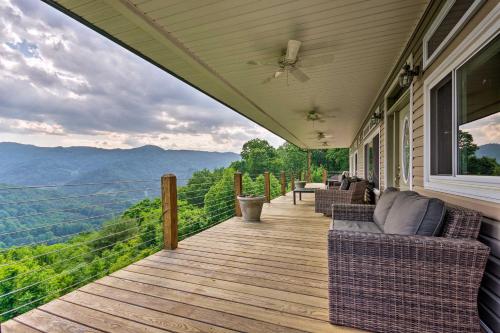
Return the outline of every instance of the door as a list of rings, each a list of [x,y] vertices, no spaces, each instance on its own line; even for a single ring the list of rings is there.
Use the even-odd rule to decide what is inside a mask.
[[[398,120],[398,140],[397,158],[394,159],[397,161],[396,169],[395,182],[401,190],[410,190],[410,167],[411,154],[410,145],[411,135],[410,130],[409,105],[407,105],[399,111]]]

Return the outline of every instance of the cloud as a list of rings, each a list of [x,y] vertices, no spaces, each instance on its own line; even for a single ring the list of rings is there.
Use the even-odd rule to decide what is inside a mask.
[[[166,148],[205,147],[209,141],[211,150],[228,150],[239,151],[242,143],[253,135],[265,138],[274,144],[282,143],[281,139],[210,98],[45,4],[33,1],[12,1],[0,0],[0,118],[0,131],[5,133],[46,134],[43,144],[51,144],[50,135],[57,135],[59,144],[75,143],[75,137],[82,137],[81,142],[88,144],[86,137],[110,137],[110,140],[95,141],[110,147],[133,147],[144,144],[156,144]]]
[[[471,134],[473,138],[475,144],[479,145],[479,146],[491,143],[496,143],[500,142],[500,113],[496,113],[491,115],[469,123],[460,126],[459,130],[465,131]]]

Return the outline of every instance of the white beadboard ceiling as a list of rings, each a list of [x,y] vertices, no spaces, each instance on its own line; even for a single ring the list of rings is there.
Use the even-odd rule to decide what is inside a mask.
[[[328,147],[349,147],[377,93],[405,46],[429,1],[425,0],[298,0],[69,0],[45,1],[99,30],[128,48],[142,55],[288,141],[304,148],[324,148],[322,142],[326,140]],[[304,58],[332,54],[333,63],[302,69],[311,79],[303,84],[290,77],[287,82],[285,76],[262,85],[262,81],[275,72],[273,67],[247,65],[250,60],[277,61],[290,38],[303,41],[299,55]],[[314,107],[330,116],[323,123],[306,121],[306,113]],[[323,131],[329,137],[318,141],[316,131]]]

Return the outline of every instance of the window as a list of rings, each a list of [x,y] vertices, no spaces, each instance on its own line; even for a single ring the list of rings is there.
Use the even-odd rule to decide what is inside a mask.
[[[366,179],[374,183],[374,188],[379,188],[379,134],[377,134],[367,143],[366,143],[364,147],[365,175],[365,179]]]
[[[431,90],[431,134],[431,175],[452,175],[452,144],[453,140],[452,129],[452,77],[451,74],[446,77]]]
[[[483,0],[448,0],[443,7],[440,13],[427,32],[423,39],[424,59],[424,67],[427,67],[442,50],[447,44],[458,32],[472,15],[479,7]]]
[[[489,175],[500,176],[500,37],[497,37],[494,41],[459,68],[456,73],[457,81],[457,109],[458,130],[457,134],[458,150],[458,175]]]
[[[358,169],[358,156],[357,152],[355,152],[354,157],[354,175],[357,175]]]
[[[500,17],[500,7],[497,7],[464,39],[434,71],[429,74],[424,83],[425,112],[424,117],[425,134],[424,139],[424,188],[496,202],[500,202],[500,35],[496,23]]]

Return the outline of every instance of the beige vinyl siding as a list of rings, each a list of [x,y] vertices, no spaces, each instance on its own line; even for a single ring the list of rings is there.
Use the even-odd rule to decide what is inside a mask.
[[[407,48],[402,53],[391,74],[383,84],[383,86],[373,104],[361,126],[351,147],[354,147],[353,152],[355,151],[355,144],[362,134],[362,130],[377,107],[384,105],[384,98],[391,84],[397,76],[401,67],[403,66],[407,59],[411,54],[418,57],[413,59],[415,64],[421,63],[422,57],[422,38],[427,28],[432,22],[432,20],[439,11],[444,2],[440,1],[433,1],[428,7],[408,44]],[[385,126],[383,118],[380,123],[380,155],[379,159],[380,177],[380,188],[382,191],[386,187],[385,172],[386,168],[385,163],[385,159],[386,155],[385,146],[386,139],[385,134]],[[363,151],[363,146],[358,148],[358,175],[365,175],[359,172],[362,168],[364,172],[364,155],[360,155]],[[419,94],[422,95],[421,88]],[[421,164],[423,167],[423,158]],[[414,149],[415,147],[415,139],[414,141]],[[413,88],[418,90],[417,87]]]
[[[424,190],[424,160],[423,156],[424,150],[424,99],[423,82],[437,67],[464,39],[485,17],[494,8],[498,1],[486,1],[484,5],[480,8],[462,30],[434,61],[423,74],[423,77],[414,82],[413,107],[413,180],[414,190],[423,194],[440,198],[450,203],[480,211],[484,215],[496,220],[500,220],[500,210],[499,205],[491,202],[429,190]],[[420,42],[418,52],[417,49],[414,55],[417,64],[422,62],[422,42]]]
[[[500,220],[500,210],[497,204],[481,200],[448,194],[424,189],[424,98],[423,83],[425,79],[457,46],[481,21],[494,7],[499,2],[495,0],[490,0],[485,2],[464,27],[461,31],[425,71],[420,78],[414,80],[412,102],[413,136],[412,173],[413,189],[423,194],[440,198],[450,203],[477,210],[486,216],[496,220]],[[356,136],[355,143],[362,134],[362,130],[376,107],[384,103],[384,96],[407,58],[412,54],[414,64],[422,65],[423,49],[423,36],[443,5],[446,1],[433,1],[430,5],[408,45],[407,49],[402,54],[392,74],[384,83],[383,87],[374,103],[374,107],[367,114],[366,118]],[[385,189],[385,144],[386,140],[384,130],[385,125],[382,119],[380,126],[380,188]],[[361,144],[358,148],[358,175],[364,176],[364,153],[363,148]]]

